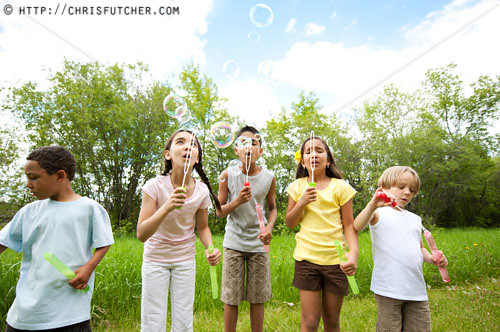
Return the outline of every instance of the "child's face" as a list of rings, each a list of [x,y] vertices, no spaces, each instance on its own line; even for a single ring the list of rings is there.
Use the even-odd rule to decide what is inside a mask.
[[[263,151],[260,145],[260,142],[255,138],[255,134],[247,131],[242,133],[239,137],[243,137],[251,139],[252,144],[244,147],[236,147],[235,152],[238,156],[243,165],[245,165],[247,161],[251,161],[248,163],[253,164],[259,158]]]
[[[304,153],[301,162],[302,166],[306,168],[310,175],[312,171],[312,168],[317,169],[325,169],[329,164],[328,157],[325,146],[321,141],[316,139],[313,139],[306,142],[304,148]]]
[[[399,179],[399,181],[388,189],[389,192],[394,195],[399,206],[404,207],[414,198],[417,192],[416,187],[417,189],[417,182],[415,177],[412,173],[408,172],[404,172]]]
[[[38,200],[42,200],[47,198],[52,197],[58,193],[59,182],[58,180],[62,177],[57,172],[53,174],[49,175],[46,170],[39,165],[38,161],[32,160],[28,160],[25,165],[25,173],[27,177],[27,183],[26,185],[29,189],[31,194],[37,198]]]
[[[175,135],[170,146],[169,150],[165,150],[165,157],[167,160],[171,160],[173,165],[184,167],[184,164],[189,157],[189,153],[190,145],[192,145],[191,157],[189,161],[189,167],[193,166],[198,162],[199,150],[198,144],[196,138],[192,138],[192,134],[188,132],[180,132]]]

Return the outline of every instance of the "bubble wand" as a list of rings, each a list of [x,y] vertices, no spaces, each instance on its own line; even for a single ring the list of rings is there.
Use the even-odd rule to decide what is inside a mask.
[[[195,140],[195,136],[194,132],[192,132],[190,137],[189,144],[188,153],[184,162],[184,166],[183,171],[184,173],[181,188],[183,193],[186,193],[187,190],[184,186],[187,173],[189,169],[189,165],[191,161],[192,151]],[[177,209],[181,209],[181,206],[177,207],[175,208]]]
[[[424,236],[429,247],[431,251],[433,259],[436,262],[443,256],[441,252],[439,252],[439,251],[430,231],[429,231],[424,227],[422,225],[422,227],[424,231]],[[438,266],[439,271],[441,275],[443,282],[448,283],[450,282],[450,278],[446,268],[444,267],[440,267]]]
[[[48,262],[69,280],[75,278],[76,274],[54,255],[50,252],[46,252],[43,254],[43,258]],[[78,291],[84,292],[88,292],[90,288],[88,284],[85,289],[81,289]]]
[[[257,203],[256,204],[256,210],[258,218],[260,229],[261,234],[266,232],[266,227],[264,223],[264,217],[262,211],[261,205]],[[265,252],[269,252],[269,245],[264,245]]]
[[[210,265],[210,269],[211,285],[212,298],[215,299],[218,297],[218,292],[217,277],[216,266],[214,266]],[[214,248],[213,244],[210,244],[208,248],[209,255],[210,254],[212,254],[214,249]]]
[[[309,187],[310,186],[316,187],[316,183],[314,181],[314,175],[315,163],[313,163],[313,159],[315,154],[314,137],[314,131],[311,131],[310,136],[311,146],[312,144],[312,150],[310,159],[311,177],[311,182],[309,183]]]
[[[347,261],[346,257],[339,240],[334,240],[334,244],[336,249],[339,256],[340,261],[343,263],[347,262]],[[350,286],[354,294],[359,294],[359,289],[358,287],[354,276],[348,276],[346,275]]]
[[[248,175],[250,168],[251,159],[252,155],[252,148],[251,150],[252,145],[250,141],[250,144],[247,138],[245,141],[245,150],[246,148],[245,160],[246,180],[244,183],[244,186],[250,186],[250,184],[248,180]]]

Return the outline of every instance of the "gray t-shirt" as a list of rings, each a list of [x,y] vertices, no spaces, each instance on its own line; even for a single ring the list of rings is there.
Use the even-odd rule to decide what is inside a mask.
[[[256,237],[260,234],[260,229],[256,211],[256,203],[260,204],[262,209],[264,208],[267,196],[275,174],[263,168],[256,176],[248,176],[252,193],[252,199],[234,209],[227,218],[223,247],[243,252],[264,252],[264,247],[262,241]],[[239,167],[235,166],[228,168],[228,203],[235,199],[239,194],[244,185],[246,179],[246,175],[242,173]],[[264,217],[266,225],[267,219]]]

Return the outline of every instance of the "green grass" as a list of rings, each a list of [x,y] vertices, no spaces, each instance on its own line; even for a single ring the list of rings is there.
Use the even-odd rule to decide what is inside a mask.
[[[433,234],[439,248],[446,254],[450,263],[448,269],[451,279],[451,284],[444,284],[436,267],[428,264],[423,265],[429,294],[433,331],[496,331],[500,325],[500,293],[499,289],[500,263],[499,229],[434,229]],[[133,237],[119,237],[97,269],[96,285],[92,305],[92,323],[94,332],[111,331],[138,331],[140,327],[140,309],[142,244]],[[295,244],[293,234],[273,237],[270,254],[273,299],[265,305],[265,331],[298,331],[300,323],[300,303],[297,290],[290,285],[293,275],[293,260],[292,255]],[[360,254],[356,276],[360,291],[359,296],[348,295],[342,308],[341,323],[343,331],[375,331],[376,315],[376,303],[369,289],[372,265],[370,234],[365,231],[360,234]],[[202,245],[197,241],[197,271],[194,325],[194,331],[210,332],[223,330],[223,304],[218,300],[211,300],[209,270],[203,255]],[[13,300],[19,271],[20,255],[8,249],[0,257],[0,332],[4,329],[5,315]],[[240,306],[238,331],[250,331],[249,306],[246,302]],[[222,236],[216,236],[213,241],[217,247],[221,248]],[[217,268],[219,283],[221,275],[221,264]]]

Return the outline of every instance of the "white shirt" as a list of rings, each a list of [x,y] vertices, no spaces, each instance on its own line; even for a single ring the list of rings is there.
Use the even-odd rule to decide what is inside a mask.
[[[401,300],[424,301],[428,300],[423,272],[423,257],[420,244],[421,240],[422,223],[420,217],[408,211],[399,211],[391,207],[378,208],[378,221],[374,226],[370,225],[374,266],[372,274],[371,289],[375,294]]]

